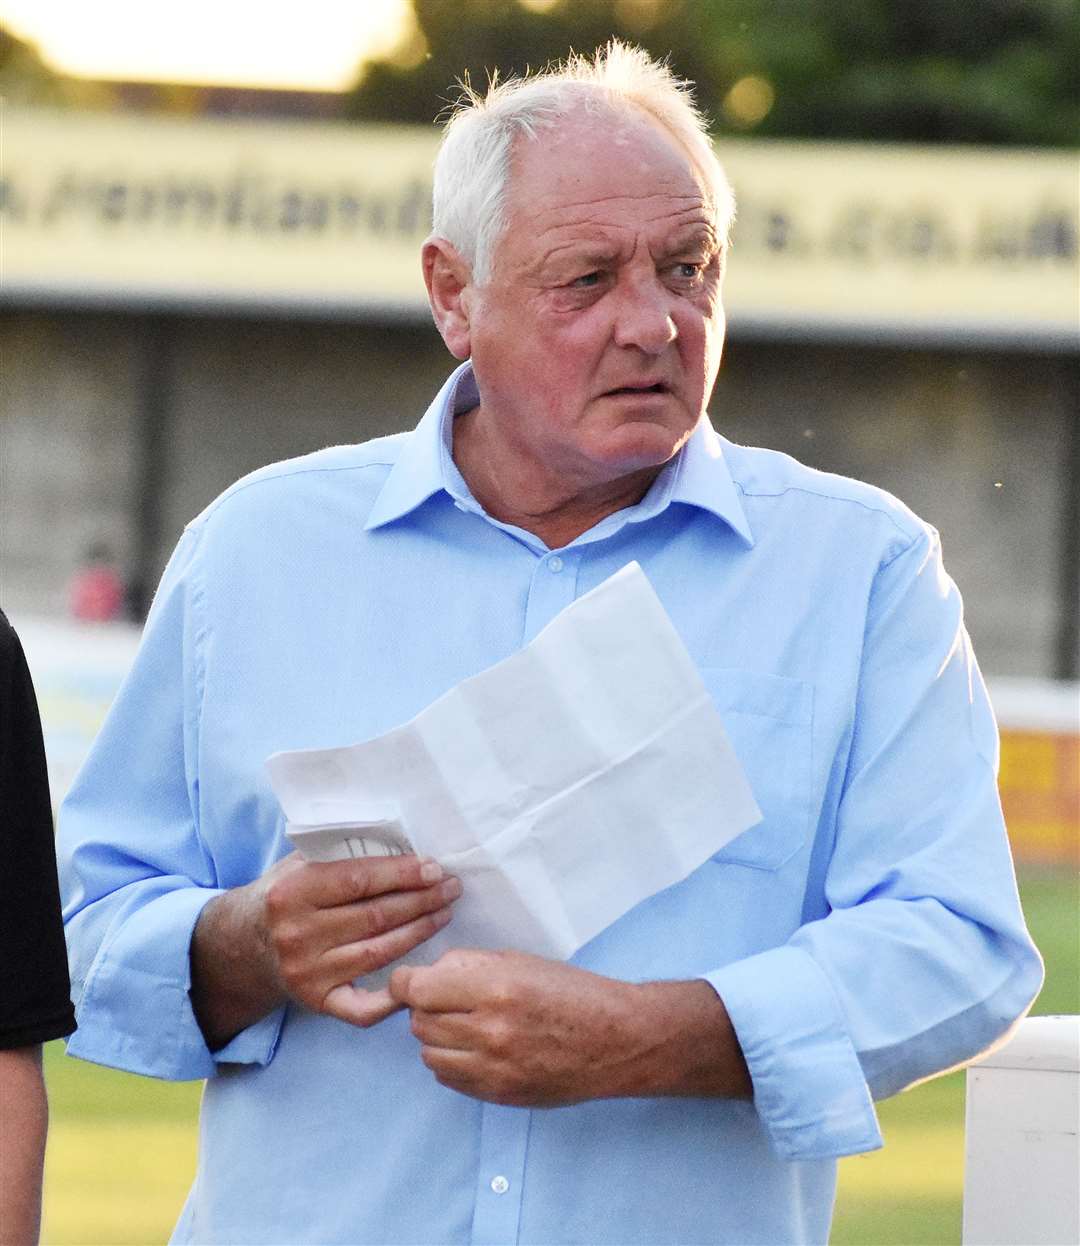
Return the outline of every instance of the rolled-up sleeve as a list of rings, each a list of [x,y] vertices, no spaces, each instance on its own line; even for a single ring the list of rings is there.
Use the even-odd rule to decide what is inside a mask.
[[[142,1074],[176,1080],[207,1078],[223,1062],[264,1063],[271,1059],[282,1019],[280,1010],[240,1034],[223,1050],[211,1054],[196,1021],[190,999],[189,941],[203,906],[220,891],[213,861],[198,833],[198,761],[202,647],[206,640],[200,614],[197,529],[188,529],[174,553],[157,592],[135,663],[121,688],[91,752],[60,811],[58,851],[73,992],[79,1028],[67,1047],[71,1055]]]
[[[788,1159],[813,1159],[859,1152],[882,1145],[872,1102],[972,1058],[1003,1037],[1029,1007],[1042,981],[1042,964],[1024,926],[996,787],[997,731],[963,623],[959,594],[942,567],[936,534],[931,532],[910,543],[879,569],[869,604],[850,751],[836,812],[817,832],[832,839],[824,879],[825,915],[802,926],[787,944],[706,974],[726,1005],[751,1071],[756,1108],[777,1153]]]

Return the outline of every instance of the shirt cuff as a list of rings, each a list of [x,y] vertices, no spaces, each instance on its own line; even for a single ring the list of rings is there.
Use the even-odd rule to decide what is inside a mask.
[[[826,1159],[878,1149],[883,1143],[870,1093],[833,989],[820,967],[806,952],[794,947],[780,947],[746,958],[703,976],[723,1000],[741,1046],[753,1083],[755,1107],[774,1151],[785,1160]]]
[[[286,1013],[286,1006],[282,1005],[266,1016],[240,1032],[224,1046],[211,1054],[216,1065],[227,1064],[247,1064],[266,1066],[272,1058],[276,1049]]]
[[[194,927],[205,904],[222,891],[215,889],[186,887],[161,894],[121,922],[115,936],[102,948],[89,974],[77,1008],[78,1028],[67,1044],[69,1055],[143,1075],[172,1080],[198,1080],[214,1076],[220,1063],[268,1064],[275,1050],[285,1011],[282,1007],[240,1033],[216,1053],[208,1049],[192,1008],[189,948]]]

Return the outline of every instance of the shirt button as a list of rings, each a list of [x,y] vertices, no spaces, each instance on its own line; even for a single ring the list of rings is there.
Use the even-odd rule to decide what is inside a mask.
[[[564,562],[558,555],[551,557],[548,561],[548,568],[553,573],[558,573],[564,568]]]
[[[490,1181],[490,1187],[494,1193],[500,1195],[506,1193],[509,1188],[509,1182],[505,1176],[501,1175],[497,1175]]]

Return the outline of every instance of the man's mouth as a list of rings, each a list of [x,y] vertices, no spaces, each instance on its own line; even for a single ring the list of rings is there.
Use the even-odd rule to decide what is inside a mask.
[[[662,381],[650,384],[635,384],[614,388],[606,392],[606,396],[620,395],[663,394],[669,393],[669,386]]]

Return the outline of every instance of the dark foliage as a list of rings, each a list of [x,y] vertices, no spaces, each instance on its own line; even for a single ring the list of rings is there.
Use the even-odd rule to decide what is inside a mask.
[[[466,72],[482,84],[493,67],[504,76],[563,57],[569,49],[589,52],[615,34],[670,58],[675,71],[697,83],[698,98],[719,131],[781,137],[1072,146],[1080,135],[1080,6],[1073,0],[558,0],[546,6],[525,0],[413,0],[418,33],[390,59],[370,65],[349,100],[348,114],[359,119],[429,122],[454,95],[454,80]],[[731,88],[746,78],[763,81],[771,106],[740,111]]]

